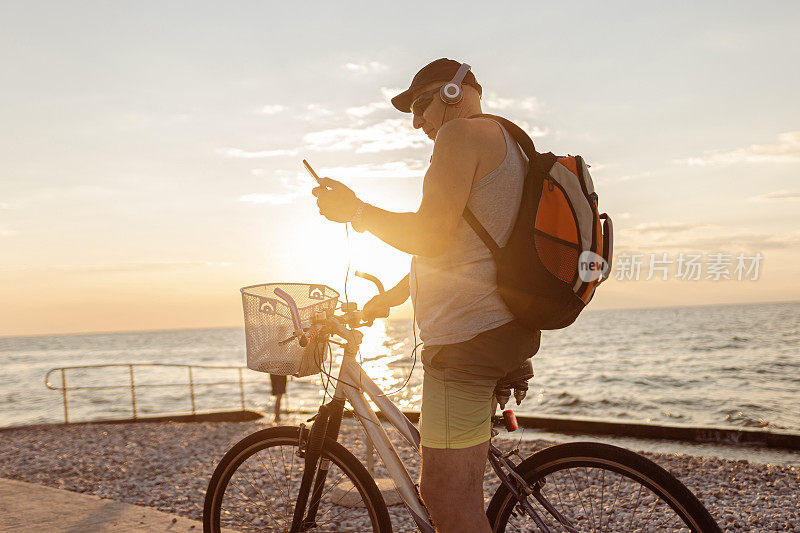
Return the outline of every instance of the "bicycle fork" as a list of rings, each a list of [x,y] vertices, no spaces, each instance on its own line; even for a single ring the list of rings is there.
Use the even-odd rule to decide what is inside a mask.
[[[308,435],[308,439],[304,450],[301,442],[300,453],[305,457],[305,466],[294,511],[290,533],[296,533],[308,530],[315,526],[316,515],[319,507],[325,482],[330,465],[330,459],[322,456],[322,448],[326,438],[337,439],[341,423],[344,401],[335,399],[327,404],[322,405],[314,418],[314,422]],[[301,428],[301,440],[304,433]],[[309,492],[311,497],[309,506]]]

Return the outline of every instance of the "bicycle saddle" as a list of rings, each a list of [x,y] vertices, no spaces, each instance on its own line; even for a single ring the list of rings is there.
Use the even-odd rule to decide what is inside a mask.
[[[534,372],[532,362],[532,358],[528,358],[524,362],[514,369],[498,380],[494,393],[502,410],[510,398],[512,388],[514,391],[514,396],[517,405],[520,405],[527,393],[528,387],[528,380],[534,377]]]

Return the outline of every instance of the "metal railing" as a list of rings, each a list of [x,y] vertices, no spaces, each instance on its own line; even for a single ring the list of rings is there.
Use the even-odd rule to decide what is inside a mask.
[[[105,364],[58,367],[50,369],[45,376],[45,386],[51,390],[62,391],[64,414],[64,423],[69,424],[68,400],[67,395],[68,391],[87,390],[100,390],[129,389],[130,393],[133,420],[137,420],[136,388],[171,388],[188,387],[191,404],[191,412],[194,416],[197,412],[196,408],[195,387],[202,386],[239,385],[241,410],[245,411],[245,402],[244,385],[249,384],[263,384],[263,380],[244,380],[243,371],[248,367],[235,366],[195,365],[159,363],[136,363],[128,364],[122,363],[120,364]],[[99,385],[67,386],[67,371],[76,370],[94,369],[95,368],[128,368],[128,384],[120,385]],[[183,368],[187,370],[187,381],[179,383],[150,383],[136,384],[134,369],[144,367],[177,368]],[[238,370],[238,380],[232,381],[195,382],[194,371],[200,369],[227,370]],[[61,381],[60,387],[51,383],[51,376],[55,373],[60,373]]]

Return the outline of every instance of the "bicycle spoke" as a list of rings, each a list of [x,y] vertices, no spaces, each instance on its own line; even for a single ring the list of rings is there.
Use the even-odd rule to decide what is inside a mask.
[[[335,515],[331,517],[328,517],[327,521],[330,522],[342,515],[342,513],[346,511],[349,507],[341,505],[336,505],[336,507],[340,507],[341,511]],[[345,496],[351,492],[355,487],[353,487],[347,491],[343,496]],[[329,511],[335,507],[332,503],[331,505],[323,516]]]
[[[293,468],[296,461],[292,445],[285,450],[283,445],[263,448],[254,452],[240,464],[228,481],[220,512],[220,520],[222,524],[244,531],[283,530],[288,527],[294,508],[292,502],[300,480],[294,479],[297,473],[303,471]],[[328,515],[321,522],[320,531],[336,531],[338,526],[324,527],[329,523],[346,514],[350,510],[342,506],[336,509],[323,505],[319,513]],[[346,477],[346,472],[335,472],[336,477],[329,482],[323,497]]]
[[[620,474],[617,473],[618,480],[614,498],[610,507],[609,512],[608,520],[610,521],[615,508],[616,503],[618,499],[620,489],[622,484],[623,478]],[[602,529],[602,523],[601,526]]]
[[[607,459],[603,458],[597,466],[584,459],[576,460],[576,465],[556,463],[551,472],[546,469],[530,470],[526,477],[529,483],[534,484],[537,478],[545,481],[538,489],[542,499],[529,502],[542,521],[553,533],[567,531],[690,531],[683,518],[671,507],[671,495],[658,492],[667,490],[656,481],[655,489],[645,479],[652,483],[654,478],[640,478],[638,473],[630,470],[630,464],[622,471],[608,468]],[[502,522],[492,525],[506,531],[519,531],[534,532],[539,530],[533,519],[526,513],[522,503],[509,493],[497,518]],[[545,503],[554,509],[551,513]],[[565,522],[559,520],[561,515]]]
[[[286,484],[287,490],[287,496],[290,492],[290,488],[292,477],[294,470],[295,458],[295,454],[291,451],[291,457],[292,457],[289,475],[288,475]],[[291,514],[291,509],[287,500],[286,510],[286,514],[287,519]]]
[[[309,505],[310,508],[314,503],[321,504],[324,498],[334,487],[338,485],[341,480],[345,475],[343,471],[334,483],[329,485],[320,495],[319,499],[312,501]],[[320,517],[323,517],[325,513],[323,513]]]
[[[562,509],[566,510],[566,507],[563,502],[562,496],[562,492],[560,487],[558,484],[557,476],[552,476],[553,482],[555,483],[559,500],[560,506],[561,504]]]
[[[572,473],[572,469],[568,469],[567,472],[569,473],[570,477],[572,480],[573,486],[575,487],[577,495],[581,504],[582,510],[583,508],[583,513],[586,517],[588,522],[588,513],[586,513],[586,508],[584,502],[583,504],[583,499],[581,496],[581,492],[578,488],[573,475]]]
[[[246,477],[244,473],[240,473],[238,477],[234,484],[236,484],[239,479],[243,479],[261,496],[261,500],[267,505],[268,500],[259,487],[257,487]],[[240,488],[239,489],[240,493],[246,496],[245,492]],[[257,502],[254,499],[247,497],[248,501]],[[270,512],[269,508],[265,507],[266,511]]]
[[[601,496],[599,516],[599,523],[600,527],[599,531],[602,533],[602,521],[604,497],[605,481],[605,470],[602,470],[601,491]]]
[[[276,476],[271,468],[267,468],[264,464],[259,451],[255,455],[258,460],[264,469],[268,471],[271,476],[276,487],[279,486],[279,483]],[[285,495],[282,491],[281,494],[282,498],[284,501],[284,507],[287,511],[284,516],[289,516],[288,508],[290,508],[289,493],[288,484],[287,486],[287,491]],[[271,450],[267,448],[267,453],[270,459],[269,460],[270,464],[276,462],[273,458]],[[280,447],[281,453],[282,458],[283,456],[283,446]],[[285,473],[285,461],[283,464]]]
[[[247,497],[243,490],[240,488],[238,488],[240,494],[244,495],[247,501],[255,503],[258,507],[263,509],[274,518],[276,518],[272,512],[268,505],[261,505],[251,498]],[[246,480],[256,491],[260,493],[264,502],[269,502],[260,490],[247,480]],[[245,476],[241,475],[238,477],[241,478]],[[237,486],[235,481],[233,486]],[[239,500],[243,499],[240,496]]]
[[[649,510],[647,514],[645,515],[644,519],[645,523],[646,523],[648,519],[652,514],[653,511],[658,504],[657,500],[654,505],[651,505]]]
[[[290,473],[286,480],[286,489],[284,506],[286,519],[293,514],[293,507],[290,502],[289,497],[292,478]],[[283,471],[284,473],[286,470],[285,463],[285,459],[283,450],[283,446],[280,447],[280,449]],[[293,471],[294,461],[294,453],[291,454],[292,459],[291,461],[292,469]]]
[[[562,518],[568,522],[570,522],[568,518],[564,516],[564,510],[560,511],[549,496],[549,494],[543,494],[549,484],[543,484],[542,489],[543,495],[545,498],[555,510],[556,512],[560,513]],[[563,524],[559,518],[559,516],[554,513],[552,515],[555,524],[562,528],[567,528],[567,526]],[[560,491],[557,494],[561,503],[561,497],[560,490],[556,483],[556,488]],[[546,514],[551,514],[549,510]],[[563,510],[563,501],[561,504]]]
[[[636,510],[638,509],[639,504],[641,496],[641,493],[645,486],[641,485],[640,485],[636,500],[636,503],[634,508],[631,513],[631,520],[630,525],[632,525]]]
[[[591,515],[592,527],[593,531],[596,531],[596,527],[592,502],[591,491],[592,482],[589,475],[588,470],[586,466],[584,466],[584,473],[586,478],[587,488],[587,498],[589,502],[590,509]]]

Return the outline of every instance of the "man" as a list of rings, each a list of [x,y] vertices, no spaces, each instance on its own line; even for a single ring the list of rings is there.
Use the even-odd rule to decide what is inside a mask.
[[[481,113],[482,88],[471,71],[463,79],[461,101],[449,102],[439,89],[453,79],[461,64],[443,57],[423,67],[414,77],[409,88],[392,99],[393,105],[402,112],[412,112],[414,126],[434,141],[433,155],[424,179],[422,201],[417,212],[401,213],[387,211],[360,201],[349,187],[326,177],[314,191],[321,215],[336,222],[351,222],[355,230],[371,232],[389,245],[413,255],[411,273],[392,289],[368,302],[363,310],[367,316],[388,316],[388,309],[405,301],[411,294],[424,348],[421,355],[424,372],[420,426],[422,449],[421,495],[439,532],[487,532],[491,530],[485,515],[482,485],[490,435],[491,400],[496,381],[537,352],[540,333],[522,329],[497,293],[496,268],[490,252],[461,216],[467,204],[501,247],[507,242],[518,211],[527,162],[515,141],[494,119],[469,118]]]

